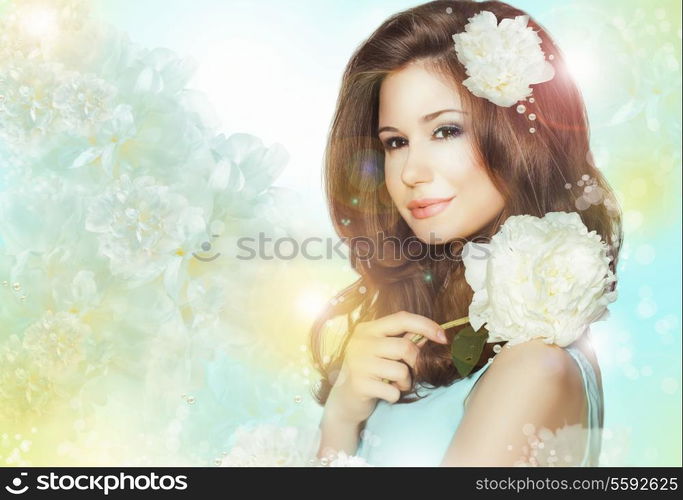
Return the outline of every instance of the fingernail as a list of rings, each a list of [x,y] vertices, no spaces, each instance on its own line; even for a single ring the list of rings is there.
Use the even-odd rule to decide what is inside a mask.
[[[438,338],[444,342],[448,341],[447,340],[445,332],[443,329],[439,329],[437,334]]]

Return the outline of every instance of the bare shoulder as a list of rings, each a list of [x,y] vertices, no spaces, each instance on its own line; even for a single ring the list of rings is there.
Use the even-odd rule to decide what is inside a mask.
[[[561,378],[578,371],[573,357],[565,349],[553,344],[548,344],[539,339],[535,339],[515,345],[503,347],[494,360],[490,370],[520,372],[526,373],[531,372],[541,372],[547,375]]]
[[[472,399],[479,392],[487,392],[494,389],[497,393],[507,390],[514,391],[522,396],[522,392],[527,392],[529,397],[541,396],[546,400],[552,400],[553,396],[560,397],[583,392],[583,382],[580,369],[570,353],[563,348],[553,344],[548,344],[539,339],[535,339],[508,347],[504,347],[494,358],[491,365],[472,391]]]
[[[505,347],[495,356],[490,365],[476,382],[465,402],[465,411],[443,461],[444,465],[500,465],[511,466],[518,461],[528,443],[527,428],[546,429],[554,432],[564,426],[587,422],[587,401],[580,368],[571,354],[566,349],[535,339],[509,347]]]
[[[588,420],[588,401],[581,370],[572,353],[558,345],[547,344],[540,339],[533,339],[501,350],[475,384],[465,402],[464,413],[443,460],[443,465],[492,466],[511,466],[518,463],[521,457],[526,463],[529,441],[529,433],[544,429],[553,433],[576,423],[587,428]]]

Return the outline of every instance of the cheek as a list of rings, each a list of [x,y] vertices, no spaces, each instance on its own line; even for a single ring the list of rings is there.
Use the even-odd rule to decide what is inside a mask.
[[[391,198],[396,202],[400,195],[401,194],[402,184],[400,177],[391,170],[385,170],[385,174],[384,176],[385,180],[385,184]]]
[[[485,169],[477,166],[471,166],[460,179],[458,183],[461,190],[461,200],[466,203],[465,209],[474,215],[480,214],[484,216],[494,213],[500,210],[504,203],[502,196],[489,177]]]

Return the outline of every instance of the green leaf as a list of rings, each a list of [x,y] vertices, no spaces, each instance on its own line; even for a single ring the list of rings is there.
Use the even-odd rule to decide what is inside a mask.
[[[470,324],[461,329],[454,338],[451,347],[451,356],[454,365],[462,377],[466,377],[472,370],[478,361],[482,352],[488,336],[487,330],[482,326],[479,330],[475,332]]]

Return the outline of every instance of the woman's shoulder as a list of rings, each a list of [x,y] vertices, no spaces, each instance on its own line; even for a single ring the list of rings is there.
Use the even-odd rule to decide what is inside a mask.
[[[533,339],[513,345],[506,344],[494,358],[488,370],[488,375],[490,379],[496,374],[515,377],[545,376],[543,378],[553,378],[561,380],[578,373],[576,364],[572,356],[566,349],[556,345],[546,343],[541,339]]]
[[[515,464],[522,449],[529,444],[530,434],[543,429],[553,431],[578,424],[577,428],[587,428],[589,401],[584,384],[584,373],[573,352],[575,345],[564,347],[546,343],[541,339],[535,339],[503,348],[489,363],[472,388],[467,399],[462,419],[450,447],[448,463],[487,464]]]
[[[563,406],[581,406],[584,390],[582,373],[573,356],[567,349],[553,344],[548,344],[539,338],[520,343],[503,347],[490,363],[489,367],[473,387],[469,400],[476,400],[478,393],[485,394],[482,398],[488,400],[492,396],[508,393],[515,394],[520,404],[532,404],[537,401],[542,401],[549,405],[559,403]]]

